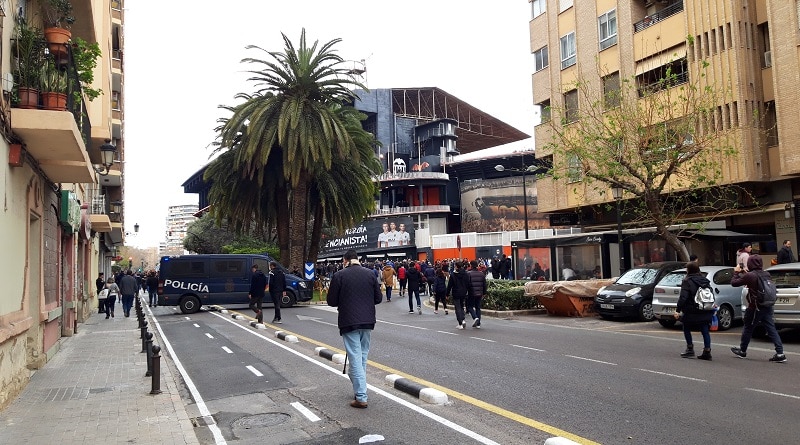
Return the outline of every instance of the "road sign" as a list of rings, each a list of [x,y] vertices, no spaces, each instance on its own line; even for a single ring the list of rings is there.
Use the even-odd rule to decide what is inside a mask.
[[[313,280],[315,277],[315,264],[311,262],[307,262],[304,267],[305,277],[306,279]]]

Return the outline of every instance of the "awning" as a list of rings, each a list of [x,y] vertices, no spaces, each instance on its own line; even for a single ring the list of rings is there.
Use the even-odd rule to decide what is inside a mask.
[[[727,230],[708,230],[704,231],[689,231],[689,233],[695,236],[720,237],[742,239],[751,239],[758,240],[772,237],[770,235],[750,234],[743,233]]]
[[[384,258],[385,256],[385,254],[369,254],[365,256],[368,258]]]
[[[336,257],[334,258],[330,258],[318,259],[317,262],[326,262],[337,261],[341,261],[342,259],[342,257]]]
[[[650,71],[674,61],[685,58],[687,54],[685,45],[682,47],[674,48],[667,50],[636,63],[635,73],[637,76],[646,72]]]
[[[386,255],[394,257],[405,257],[407,256],[405,252],[399,252],[397,253],[387,253]]]

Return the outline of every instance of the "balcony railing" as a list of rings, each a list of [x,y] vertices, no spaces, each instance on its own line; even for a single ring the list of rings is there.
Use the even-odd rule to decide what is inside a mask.
[[[378,216],[390,215],[418,213],[434,213],[449,212],[451,211],[451,207],[447,205],[425,205],[421,206],[409,206],[386,208],[377,209],[371,216],[375,217]]]
[[[440,180],[449,180],[449,176],[447,173],[433,172],[406,172],[400,173],[386,172],[376,177],[380,181],[403,180],[435,179]]]
[[[647,16],[641,21],[634,23],[634,33],[641,31],[671,16],[679,13],[684,10],[684,4],[683,0],[679,0],[669,5],[653,14]]]

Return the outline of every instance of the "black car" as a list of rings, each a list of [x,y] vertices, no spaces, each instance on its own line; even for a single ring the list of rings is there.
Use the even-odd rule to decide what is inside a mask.
[[[595,298],[595,308],[602,318],[623,317],[634,317],[642,321],[651,321],[655,319],[652,306],[654,288],[664,275],[672,271],[685,267],[686,263],[677,261],[649,263],[630,269],[623,274],[612,284],[599,289]]]

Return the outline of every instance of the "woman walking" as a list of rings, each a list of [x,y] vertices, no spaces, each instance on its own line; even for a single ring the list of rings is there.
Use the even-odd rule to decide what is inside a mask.
[[[110,277],[107,281],[105,287],[108,291],[105,308],[106,319],[114,317],[114,311],[115,303],[117,298],[120,294],[120,290],[114,279]]]
[[[446,277],[441,267],[437,267],[435,272],[435,276],[433,282],[433,291],[435,298],[435,308],[434,313],[438,314],[439,301],[441,301],[442,305],[445,315],[448,315],[448,311],[446,305],[446,292],[447,288]]]
[[[709,287],[710,281],[702,275],[698,263],[690,262],[686,264],[687,274],[682,282],[680,294],[674,318],[682,320],[684,336],[687,344],[686,350],[680,356],[684,358],[691,358],[695,356],[691,331],[698,329],[703,337],[704,348],[701,355],[696,357],[699,359],[712,361],[711,350],[711,341],[709,329],[714,311],[703,310],[698,307],[694,300],[697,290],[701,287]]]

